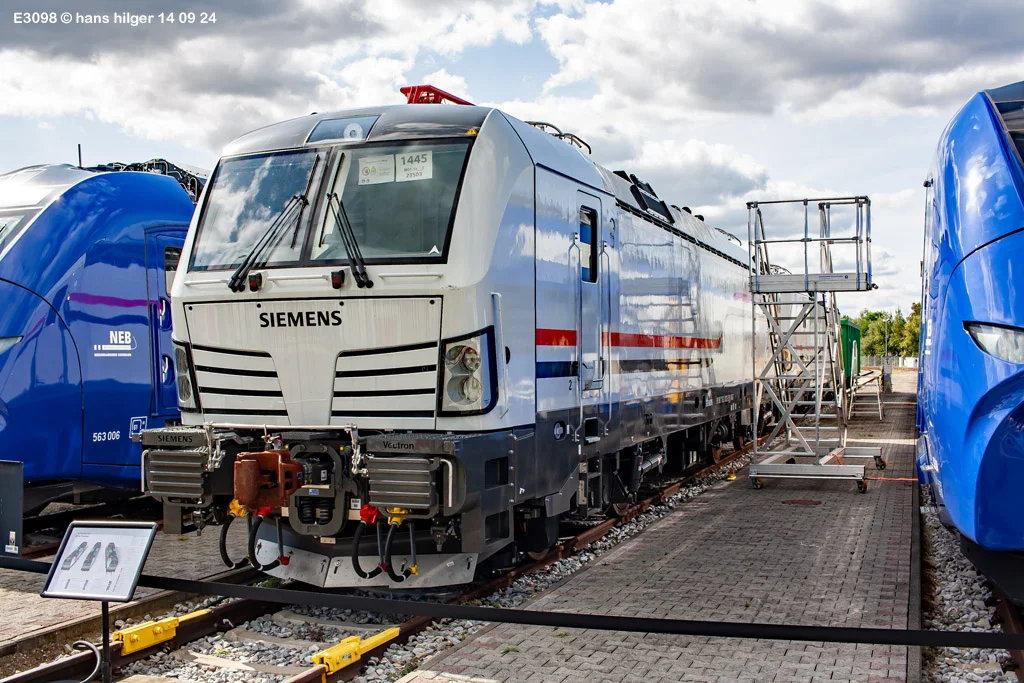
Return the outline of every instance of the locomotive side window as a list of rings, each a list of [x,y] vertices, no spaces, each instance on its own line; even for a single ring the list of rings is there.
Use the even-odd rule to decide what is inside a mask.
[[[597,226],[598,222],[596,212],[586,207],[581,207],[579,217],[579,226],[581,258],[581,279],[586,282],[596,283],[598,272]]]
[[[165,286],[165,291],[170,292],[182,251],[180,247],[167,246],[164,250]]]

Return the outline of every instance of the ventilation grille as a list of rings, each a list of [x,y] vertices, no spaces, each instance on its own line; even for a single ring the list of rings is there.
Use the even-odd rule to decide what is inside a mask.
[[[435,482],[435,473],[439,465],[438,460],[419,457],[399,457],[369,456],[367,462],[371,505],[384,508],[402,508],[418,511],[429,510],[431,515],[437,506],[437,494]]]
[[[287,411],[276,370],[271,355],[262,352],[233,350],[203,346],[193,346],[192,350],[201,405],[203,414],[221,417],[228,416],[266,416],[287,417]]]
[[[206,449],[186,450],[166,450],[152,449],[144,452],[143,459],[146,476],[145,493],[167,500],[200,501],[204,496],[205,467],[208,456]]]
[[[402,426],[413,428],[432,428],[435,417],[438,346],[436,341],[410,345],[348,351],[340,354],[336,363],[334,389],[332,400],[332,422],[352,423],[365,428],[393,428],[398,420],[405,420]]]

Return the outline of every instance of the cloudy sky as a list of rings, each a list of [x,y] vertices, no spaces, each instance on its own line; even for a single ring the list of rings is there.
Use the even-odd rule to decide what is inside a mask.
[[[548,120],[587,139],[599,164],[634,171],[672,203],[698,208],[713,223],[742,236],[746,231],[746,200],[866,193],[873,201],[874,267],[880,290],[844,299],[844,309],[909,307],[918,298],[924,181],[939,133],[956,110],[978,90],[1024,79],[1024,43],[1020,41],[1021,10],[1015,20],[1006,1],[930,2],[923,0],[643,0],[475,0],[297,0],[202,0],[192,4],[197,23],[160,23],[159,14],[181,4],[147,0],[0,0],[0,173],[42,162],[75,162],[76,143],[83,143],[85,164],[158,158],[210,168],[224,143],[254,127],[312,112],[402,101],[399,86],[427,82],[522,118]],[[17,24],[13,12],[26,9],[76,13],[71,25]],[[135,26],[113,23],[115,12],[154,15],[154,24]],[[107,15],[109,24],[80,24],[85,15]],[[215,13],[216,23],[200,24],[201,12]]]

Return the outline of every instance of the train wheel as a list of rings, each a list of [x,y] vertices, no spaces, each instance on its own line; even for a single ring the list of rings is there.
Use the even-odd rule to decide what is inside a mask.
[[[880,456],[874,457],[876,469],[881,470],[885,470],[887,465],[886,461]]]
[[[756,477],[751,477],[751,484],[754,489],[760,490],[763,486],[763,482],[760,478]]]
[[[630,503],[613,503],[611,507],[613,513],[618,517],[623,517],[627,515],[631,507]]]
[[[553,549],[546,549],[541,551],[529,551],[525,554],[533,561],[538,562],[544,559]]]
[[[866,493],[868,489],[868,483],[865,479],[857,482],[857,488],[860,493]]]

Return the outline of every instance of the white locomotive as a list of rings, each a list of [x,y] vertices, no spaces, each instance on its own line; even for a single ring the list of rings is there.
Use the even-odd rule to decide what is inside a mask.
[[[668,205],[638,178],[594,164],[576,137],[484,107],[412,104],[307,116],[259,129],[230,143],[200,199],[173,286],[174,363],[183,425],[143,431],[143,490],[163,501],[169,530],[184,516],[200,526],[227,522],[243,508],[249,511],[251,563],[272,574],[324,586],[440,586],[470,581],[481,562],[503,567],[518,553],[543,551],[557,541],[559,517],[607,513],[633,500],[645,473],[667,467],[684,469],[710,459],[720,443],[748,434],[753,402],[753,339],[746,250],[690,213]]]

